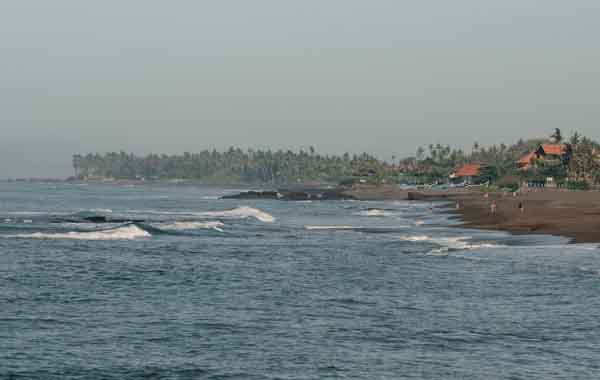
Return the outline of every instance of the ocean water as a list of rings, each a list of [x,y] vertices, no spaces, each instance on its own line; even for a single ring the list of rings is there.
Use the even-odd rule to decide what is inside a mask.
[[[218,196],[236,191],[232,189],[172,186],[125,186],[0,183],[0,379],[591,379],[600,378],[600,251],[597,245],[569,245],[563,237],[513,236],[502,233],[459,229],[439,208],[432,210],[429,203],[332,201],[328,202],[300,202],[217,200]],[[89,216],[105,216],[111,223],[83,223]]]

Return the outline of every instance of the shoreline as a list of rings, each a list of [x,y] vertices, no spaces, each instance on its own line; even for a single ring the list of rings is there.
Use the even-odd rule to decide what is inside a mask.
[[[460,202],[461,207],[457,210],[450,210],[449,214],[457,216],[462,223],[457,227],[467,228],[505,231],[516,235],[531,234],[541,234],[559,236],[569,238],[571,243],[600,243],[600,192],[591,192],[548,190],[544,190],[521,194],[517,196],[498,194],[490,194],[487,199],[481,194],[473,196],[461,197],[455,197],[454,200]],[[497,213],[493,216],[490,205],[495,201],[497,205]],[[519,203],[525,207],[523,213],[519,208]]]
[[[518,235],[531,234],[538,234],[560,236],[570,239],[570,243],[600,243],[600,191],[588,191],[545,189],[533,189],[516,195],[498,192],[492,193],[486,198],[480,188],[475,187],[432,190],[434,189],[402,189],[394,185],[360,185],[352,187],[333,187],[329,185],[296,185],[297,189],[290,190],[293,196],[296,191],[303,196],[305,191],[311,199],[354,199],[360,201],[413,201],[450,202],[450,208],[444,212],[458,220],[457,228],[503,231]],[[124,183],[106,182],[98,183],[106,185],[126,185],[131,183],[158,186],[175,184],[166,182],[147,182],[125,181]],[[215,186],[229,188],[238,188],[242,185],[211,185],[186,182],[175,185],[188,185]],[[492,215],[490,206],[493,201],[497,206],[497,215]],[[323,193],[328,196],[314,196],[314,191]],[[519,210],[519,203],[524,205],[524,213]],[[459,209],[454,208],[456,201],[461,205]],[[289,197],[291,201],[303,199],[297,198]],[[257,186],[245,184],[251,189]],[[95,183],[87,181],[82,183]]]
[[[352,192],[359,200],[417,200],[437,202],[442,201],[450,202],[453,209],[447,211],[449,215],[456,216],[460,223],[455,227],[460,228],[503,231],[518,235],[531,234],[540,234],[566,237],[573,243],[600,243],[600,191],[588,191],[541,189],[520,193],[516,197],[512,194],[500,193],[490,193],[487,198],[481,190],[459,189],[452,189],[437,191],[423,190],[407,191],[397,190],[393,191],[373,188],[369,189],[363,188]],[[497,211],[494,216],[490,210],[492,201],[496,203]],[[460,204],[460,209],[454,209],[456,201]],[[519,208],[520,203],[525,207],[522,213]]]

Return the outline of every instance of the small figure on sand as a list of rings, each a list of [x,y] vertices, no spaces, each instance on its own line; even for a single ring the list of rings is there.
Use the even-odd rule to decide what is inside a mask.
[[[456,210],[460,210],[461,206],[460,205],[460,201],[456,201]]]
[[[490,206],[491,213],[492,215],[496,215],[497,210],[497,206],[496,201],[492,201],[492,202]]]
[[[486,192],[484,195],[485,200],[486,199],[489,198],[489,193]]]
[[[519,209],[521,214],[525,213],[524,212],[524,206],[523,202],[519,202],[518,207]]]

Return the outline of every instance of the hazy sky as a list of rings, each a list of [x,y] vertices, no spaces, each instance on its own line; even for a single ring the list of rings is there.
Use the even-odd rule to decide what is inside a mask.
[[[246,147],[298,148],[313,145],[321,152],[367,151],[385,158],[412,154],[418,145],[438,142],[470,146],[474,140],[486,144],[515,141],[518,137],[544,136],[557,126],[567,134],[575,129],[600,139],[600,0],[438,0],[237,0],[175,0],[171,1],[135,0],[0,0],[0,178],[20,176],[68,176],[71,172],[70,162],[72,153],[93,151],[182,152],[236,145]]]

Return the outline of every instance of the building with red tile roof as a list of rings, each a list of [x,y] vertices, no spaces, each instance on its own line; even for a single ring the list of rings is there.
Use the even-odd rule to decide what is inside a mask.
[[[460,168],[455,172],[455,177],[475,177],[479,175],[481,170],[481,165],[477,164],[467,164]]]
[[[478,164],[467,164],[457,169],[454,173],[453,172],[450,176],[451,179],[455,179],[461,180],[466,183],[472,183],[474,178],[479,177],[482,169],[482,165]]]
[[[535,151],[531,151],[533,152],[528,153],[520,158],[517,163],[518,163],[519,168],[523,170],[527,170],[531,168],[535,159],[539,158],[538,157]]]
[[[543,155],[559,156],[563,155],[566,151],[566,146],[563,144],[542,144],[540,153]]]
[[[520,158],[517,162],[517,164],[521,170],[527,170],[531,169],[534,164],[536,160],[543,159],[558,159],[562,157],[567,151],[567,146],[564,144],[542,144],[536,149],[526,154]]]

